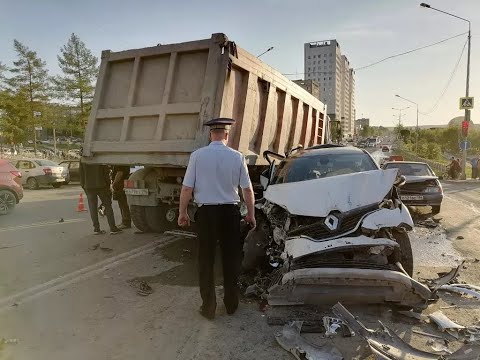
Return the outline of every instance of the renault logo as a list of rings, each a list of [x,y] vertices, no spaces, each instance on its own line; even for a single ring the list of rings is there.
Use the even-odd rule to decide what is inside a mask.
[[[326,227],[331,231],[337,230],[339,222],[339,219],[334,215],[328,215],[325,219],[325,221],[324,222]]]

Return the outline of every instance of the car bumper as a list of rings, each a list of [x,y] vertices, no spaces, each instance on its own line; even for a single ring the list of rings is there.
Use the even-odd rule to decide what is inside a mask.
[[[62,176],[48,175],[40,175],[42,176],[37,176],[36,178],[39,184],[44,185],[50,185],[54,183],[62,183],[66,181],[66,178]]]
[[[390,270],[383,270],[348,268],[304,268],[291,271],[283,275],[279,281],[269,288],[268,302],[272,305],[330,305],[339,302],[346,304],[358,304],[387,303],[421,309],[427,308],[427,302],[433,293],[424,285],[402,273]]]

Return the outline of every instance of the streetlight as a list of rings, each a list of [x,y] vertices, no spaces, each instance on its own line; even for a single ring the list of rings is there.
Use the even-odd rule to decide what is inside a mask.
[[[418,137],[419,127],[418,129],[419,123],[419,114],[418,103],[415,102],[407,99],[399,95],[395,95],[395,96],[400,98],[415,105],[416,105],[416,136],[415,151],[417,156],[418,154]]]
[[[396,110],[399,111],[398,121],[400,127],[401,124],[401,120],[402,112],[403,111],[410,108],[411,107],[399,108],[393,108],[392,106],[392,110]]]
[[[265,51],[264,52],[257,56],[257,58],[259,58],[268,52],[274,49],[274,47],[272,46],[270,47]]]
[[[469,97],[469,90],[470,68],[470,64],[471,42],[471,24],[470,20],[461,17],[430,6],[430,5],[425,3],[421,3],[420,6],[426,8],[457,18],[468,23],[468,42],[467,63],[466,86],[466,97]],[[466,160],[467,152],[466,148],[463,152],[462,169],[462,178],[466,180],[466,175],[465,171],[466,167]],[[465,120],[470,124],[470,109],[465,109]],[[467,138],[465,136],[465,141]]]

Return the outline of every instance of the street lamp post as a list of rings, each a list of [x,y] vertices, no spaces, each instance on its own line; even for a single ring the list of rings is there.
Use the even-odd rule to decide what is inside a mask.
[[[407,99],[399,95],[395,95],[395,96],[413,104],[416,106],[416,133],[415,152],[417,156],[418,154],[418,144],[419,126],[419,114],[418,103],[415,102]]]
[[[468,23],[468,39],[467,62],[466,86],[466,97],[469,97],[469,92],[470,70],[470,65],[471,43],[471,24],[470,20],[461,17],[430,6],[430,5],[425,3],[421,3],[420,6],[426,8],[457,18]],[[462,179],[466,179],[466,174],[465,172],[466,168],[466,164],[467,150],[465,149],[463,150],[462,169]],[[470,124],[470,109],[465,109],[465,120]],[[467,136],[463,139],[467,141]]]
[[[399,108],[393,108],[392,106],[392,110],[396,110],[399,111],[398,122],[399,126],[401,125],[401,121],[402,111],[403,111],[410,108],[411,107]]]
[[[270,51],[274,49],[274,47],[272,46],[270,47],[265,51],[256,57],[259,58]]]

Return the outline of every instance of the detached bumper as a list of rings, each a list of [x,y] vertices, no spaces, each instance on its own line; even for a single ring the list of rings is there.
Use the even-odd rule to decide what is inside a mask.
[[[399,272],[388,270],[379,270],[348,268],[305,268],[291,271],[283,275],[279,282],[270,287],[268,301],[272,305],[330,305],[339,302],[347,304],[359,304],[388,303],[422,309],[427,308],[427,302],[432,294],[430,290],[422,284]]]

